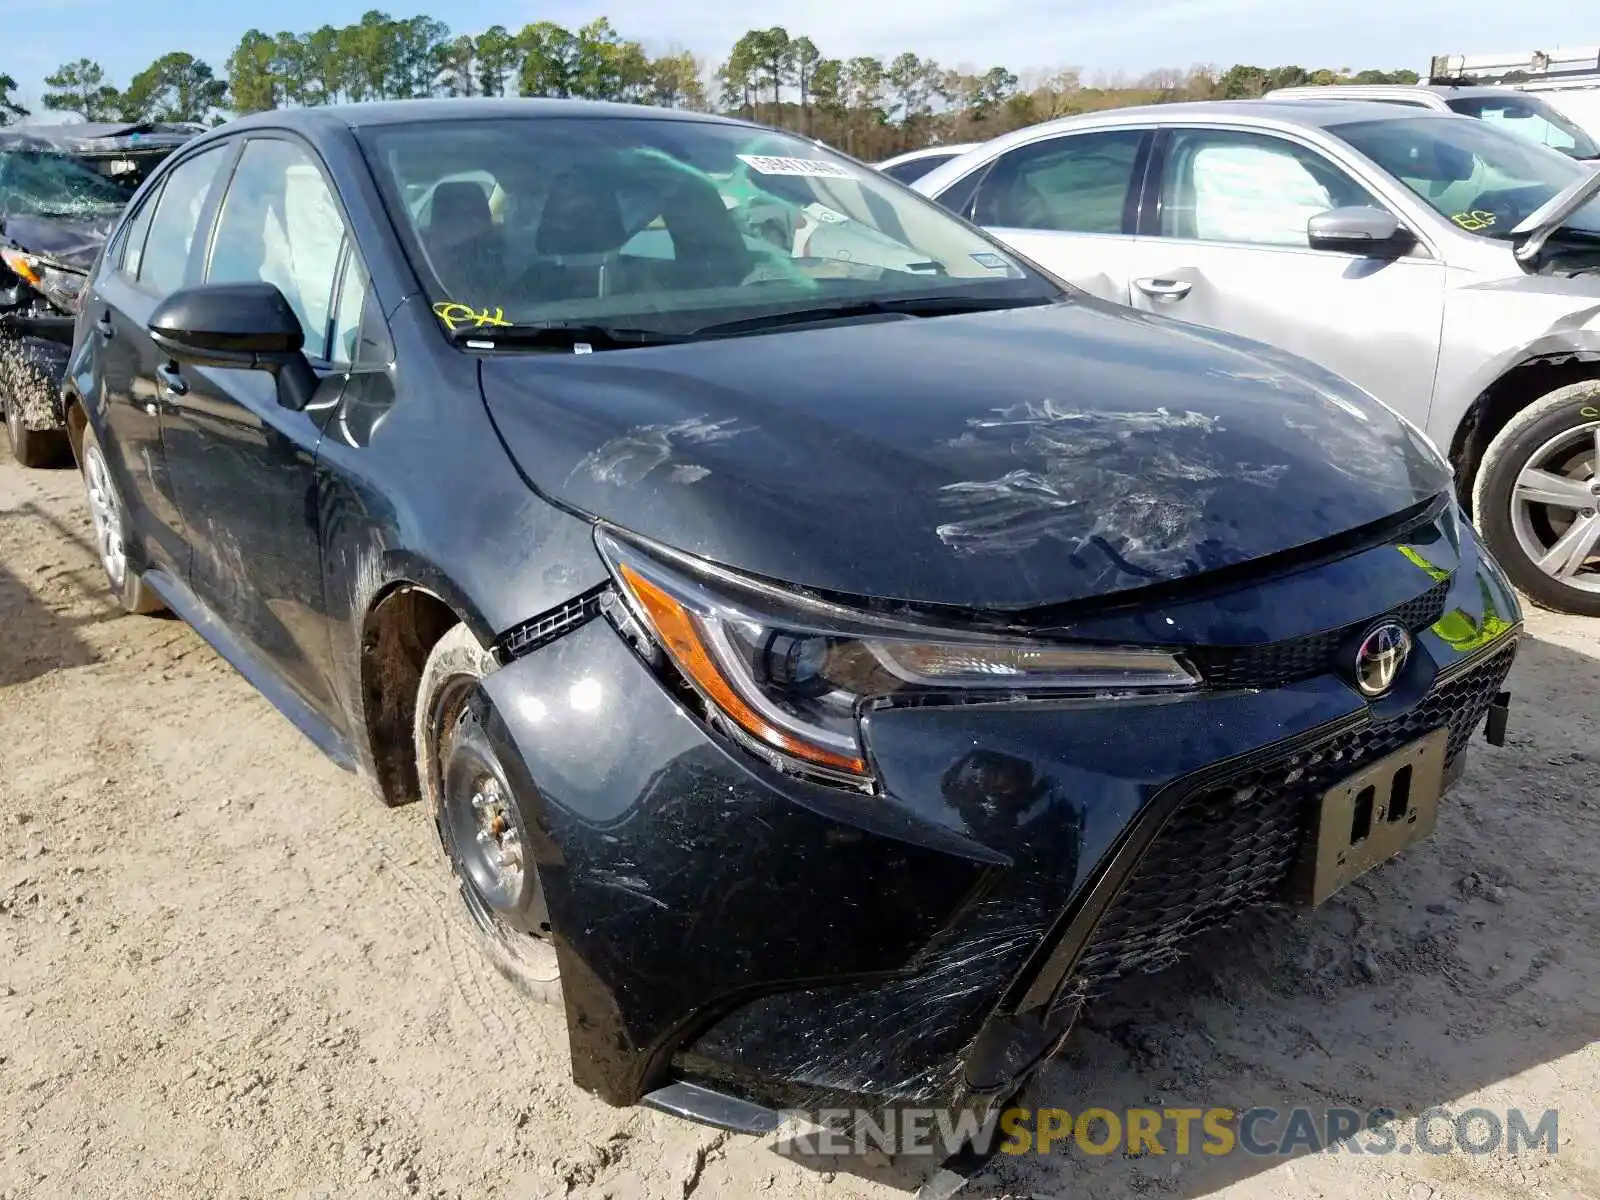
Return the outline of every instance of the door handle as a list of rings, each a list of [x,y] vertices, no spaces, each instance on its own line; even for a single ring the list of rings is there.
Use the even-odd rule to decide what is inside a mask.
[[[175,362],[169,362],[163,364],[156,369],[156,375],[164,387],[165,391],[170,395],[179,396],[187,394],[190,387],[181,374],[179,368]]]
[[[1192,289],[1193,284],[1187,281],[1157,277],[1148,277],[1134,280],[1134,286],[1152,299],[1174,301],[1186,297]]]
[[[106,339],[112,339],[115,335],[115,327],[109,312],[103,312],[95,321],[95,328]]]

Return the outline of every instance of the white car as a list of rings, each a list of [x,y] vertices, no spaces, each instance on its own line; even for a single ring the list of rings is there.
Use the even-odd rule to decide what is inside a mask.
[[[963,143],[929,147],[901,154],[875,164],[876,169],[905,184],[909,184],[936,168],[975,148],[979,143]]]
[[[1507,87],[1440,84],[1393,85],[1310,85],[1279,89],[1266,93],[1264,100],[1309,99],[1365,103],[1374,102],[1439,111],[1489,121],[1522,138],[1555,149],[1575,159],[1593,162],[1600,158],[1600,145],[1578,124],[1544,98]]]

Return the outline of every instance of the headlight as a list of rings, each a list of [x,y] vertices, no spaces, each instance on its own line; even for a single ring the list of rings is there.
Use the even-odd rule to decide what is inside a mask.
[[[10,247],[0,250],[0,258],[11,271],[35,288],[53,304],[64,311],[76,315],[80,307],[82,289],[86,277],[79,273],[53,266],[38,257]]]
[[[741,742],[776,765],[863,785],[870,776],[859,734],[859,715],[866,702],[898,695],[952,693],[976,694],[1140,692],[1197,686],[1198,678],[1179,658],[1159,650],[1053,643],[913,624],[879,614],[850,609],[658,551],[648,554],[602,529],[596,541],[627,603],[624,631],[664,654],[703,700],[713,719]]]

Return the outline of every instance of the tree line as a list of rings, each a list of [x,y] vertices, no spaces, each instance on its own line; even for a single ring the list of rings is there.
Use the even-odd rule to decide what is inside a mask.
[[[218,72],[186,51],[165,54],[119,89],[93,59],[65,63],[46,79],[45,109],[80,113],[89,120],[221,122],[225,116],[300,105],[434,96],[511,95],[602,99],[735,114],[817,137],[866,159],[932,144],[980,140],[1052,117],[1135,104],[1258,96],[1273,88],[1308,83],[1413,83],[1416,72],[1237,65],[1220,71],[1206,66],[1151,71],[1139,77],[1091,78],[1074,66],[1019,74],[1006,67],[951,68],[908,51],[894,57],[829,57],[814,39],[776,27],[744,33],[719,64],[676,49],[655,56],[599,18],[574,30],[545,20],[514,31],[499,24],[475,34],[457,34],[431,16],[398,19],[374,9],[353,24],[301,33],[248,30]],[[0,122],[24,113],[11,97],[16,81],[0,73]]]

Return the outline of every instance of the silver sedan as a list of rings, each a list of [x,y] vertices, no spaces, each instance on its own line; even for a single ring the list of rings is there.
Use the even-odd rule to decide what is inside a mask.
[[[1449,455],[1476,523],[1516,583],[1538,604],[1564,611],[1600,616],[1600,203],[1600,173],[1476,120],[1379,104],[1300,100],[1202,103],[1119,110],[1038,125],[991,141],[917,180],[913,187],[987,228],[1023,255],[1096,296],[1234,333],[1290,351],[1354,381],[1422,428]]]

